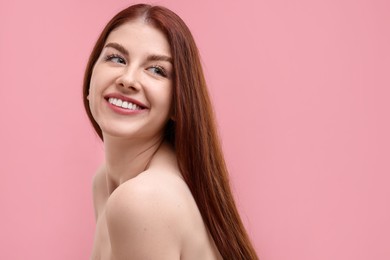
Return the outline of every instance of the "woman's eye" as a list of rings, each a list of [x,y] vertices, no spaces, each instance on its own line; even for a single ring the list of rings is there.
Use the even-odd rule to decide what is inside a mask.
[[[122,64],[126,64],[126,63],[125,59],[118,55],[114,54],[106,56],[105,61],[110,61],[116,63]]]
[[[164,68],[156,65],[154,66],[153,66],[147,69],[150,71],[155,74],[165,77],[167,77],[167,74]]]

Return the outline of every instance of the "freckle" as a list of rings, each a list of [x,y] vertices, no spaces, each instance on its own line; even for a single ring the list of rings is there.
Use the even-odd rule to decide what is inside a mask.
[[[143,229],[145,233],[147,230],[147,228],[146,228]]]

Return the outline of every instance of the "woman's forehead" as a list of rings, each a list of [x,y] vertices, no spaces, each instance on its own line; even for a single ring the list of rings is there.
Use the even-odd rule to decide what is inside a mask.
[[[113,42],[117,43],[121,45],[129,51],[134,50],[144,50],[149,49],[149,51],[157,52],[159,55],[163,55],[170,56],[171,54],[170,46],[167,38],[163,32],[151,24],[141,19],[137,19],[126,22],[118,27],[111,31],[107,38],[105,45],[108,43]]]

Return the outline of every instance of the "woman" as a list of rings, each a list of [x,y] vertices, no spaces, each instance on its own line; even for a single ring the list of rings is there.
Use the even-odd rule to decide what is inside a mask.
[[[177,15],[163,7],[140,4],[131,6],[117,14],[106,26],[92,51],[85,73],[83,92],[85,109],[97,133],[103,141],[106,159],[94,178],[94,203],[97,222],[92,259],[170,259],[204,259],[242,259],[249,260],[257,258],[237,211],[229,185],[227,171],[218,139],[211,106],[197,48],[189,29]]]

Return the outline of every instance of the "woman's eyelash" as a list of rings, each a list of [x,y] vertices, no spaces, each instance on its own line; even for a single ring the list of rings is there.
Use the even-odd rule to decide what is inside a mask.
[[[154,65],[150,67],[149,70],[152,69],[155,71],[153,73],[160,75],[164,77],[168,77],[167,76],[166,70],[162,67],[158,65]]]
[[[126,60],[121,56],[117,54],[110,54],[105,56],[104,61],[108,61],[121,64],[126,64]],[[166,71],[163,66],[158,65],[154,65],[150,67],[146,70],[152,71],[152,73],[159,75],[163,77],[167,77],[168,75]]]
[[[126,63],[125,59],[120,56],[121,55],[115,54],[109,54],[111,55],[107,55],[105,58],[105,61],[112,61],[112,62],[125,64]]]

